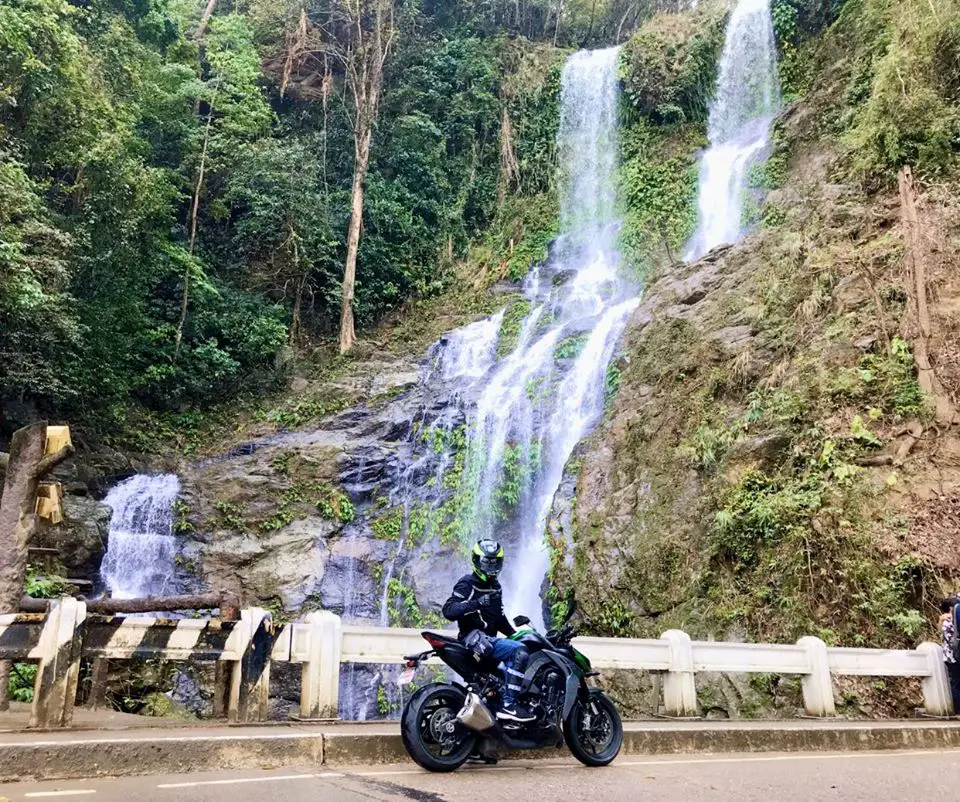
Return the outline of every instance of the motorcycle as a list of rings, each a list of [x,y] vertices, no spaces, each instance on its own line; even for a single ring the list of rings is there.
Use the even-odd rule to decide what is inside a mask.
[[[519,698],[537,717],[528,723],[498,721],[493,711],[499,705],[505,679],[490,659],[481,660],[454,637],[430,631],[421,633],[432,649],[404,657],[406,669],[400,683],[408,683],[421,663],[435,655],[464,680],[429,683],[415,691],[404,706],[401,718],[401,734],[406,751],[417,764],[432,772],[454,771],[472,756],[495,763],[497,748],[528,749],[566,745],[581,763],[593,767],[606,766],[617,757],[623,742],[623,725],[614,704],[601,689],[588,686],[586,679],[596,675],[588,659],[570,643],[576,633],[569,620],[574,611],[573,604],[561,626],[543,635],[535,630],[524,615],[513,620],[518,630],[511,638],[524,644],[530,655]]]

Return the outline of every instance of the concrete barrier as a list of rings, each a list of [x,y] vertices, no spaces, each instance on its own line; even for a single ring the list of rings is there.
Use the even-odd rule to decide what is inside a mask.
[[[405,655],[427,651],[428,645],[416,629],[344,626],[338,616],[320,610],[277,631],[268,612],[257,608],[242,610],[239,622],[212,619],[88,618],[83,602],[68,598],[52,602],[46,617],[33,615],[0,616],[0,659],[39,660],[32,725],[43,729],[70,725],[80,656],[102,659],[154,658],[172,660],[214,660],[230,666],[227,714],[233,722],[256,722],[266,717],[271,660],[301,663],[301,719],[335,719],[339,704],[340,663],[401,664]],[[802,679],[804,706],[808,716],[835,716],[832,675],[917,677],[921,682],[926,713],[939,717],[953,714],[953,703],[939,645],[925,642],[913,651],[830,647],[817,637],[803,637],[795,644],[759,644],[693,641],[681,630],[669,630],[659,640],[580,637],[573,642],[598,669],[644,670],[662,675],[663,710],[668,716],[687,717],[697,714],[695,672],[755,672],[799,675]]]

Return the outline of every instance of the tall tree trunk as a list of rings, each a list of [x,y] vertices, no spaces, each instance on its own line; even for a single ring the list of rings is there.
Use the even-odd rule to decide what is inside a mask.
[[[292,225],[288,223],[293,250],[294,272],[294,279],[296,283],[295,295],[289,335],[289,342],[292,347],[296,347],[300,338],[301,320],[302,300],[306,282],[306,276],[300,270],[299,246],[297,234]]]
[[[590,20],[587,32],[581,45],[581,47],[586,47],[592,37],[596,14],[597,0],[593,0],[591,8]]]
[[[633,5],[628,5],[627,10],[622,17],[618,27],[617,32],[615,43],[617,45],[619,45],[621,40],[622,31],[627,19],[633,10]]]
[[[383,79],[383,70],[395,33],[393,0],[372,0],[372,9],[362,2],[355,10],[357,15],[351,23],[355,26],[353,55],[346,60],[347,82],[353,95],[355,112],[353,126],[355,157],[351,207],[343,281],[340,329],[340,354],[347,353],[355,343],[353,303],[356,279],[356,269],[363,214],[364,184],[368,169],[373,130],[376,120]]]
[[[348,229],[346,258],[342,290],[342,300],[340,334],[340,354],[346,353],[353,347],[355,340],[354,316],[352,305],[354,297],[358,249],[362,223],[365,178],[367,174],[372,133],[372,120],[364,120],[357,144],[352,193],[351,216]]]
[[[0,506],[0,613],[14,613],[18,611],[24,587],[29,543],[33,536],[36,524],[35,512],[38,486],[42,478],[73,453],[72,447],[66,447],[53,455],[45,455],[47,423],[40,422],[15,431],[12,437]],[[0,661],[0,710],[7,709],[9,704],[7,693],[10,661]]]
[[[211,99],[205,128],[203,144],[197,180],[192,200],[190,222],[190,232],[188,249],[190,257],[194,255],[197,227],[199,200],[205,175],[205,171],[214,107],[218,86]],[[179,321],[175,337],[175,343],[174,360],[178,357],[182,341],[189,304],[190,277],[192,266],[192,260],[189,261],[185,269]]]
[[[208,0],[197,29],[194,33],[193,37],[195,41],[201,41],[204,35],[210,19],[216,7],[217,0]]]
[[[926,238],[929,234],[923,225],[917,209],[917,193],[910,166],[904,166],[898,175],[901,206],[901,217],[904,230],[906,264],[908,276],[906,286],[909,298],[908,311],[903,320],[904,335],[912,345],[919,386],[934,402],[936,423],[950,427],[958,418],[958,412],[950,395],[937,375],[930,357],[930,341],[933,334],[927,296],[927,270],[931,250]]]
[[[561,20],[565,6],[564,0],[559,0],[557,7],[556,19],[556,23],[553,42],[554,47],[556,47],[558,43],[559,33],[561,25]]]

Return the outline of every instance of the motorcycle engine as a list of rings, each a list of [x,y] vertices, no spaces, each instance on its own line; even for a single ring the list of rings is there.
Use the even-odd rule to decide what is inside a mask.
[[[538,684],[541,689],[541,705],[548,720],[558,717],[562,706],[562,698],[564,687],[562,674],[553,669],[549,669],[542,675]]]

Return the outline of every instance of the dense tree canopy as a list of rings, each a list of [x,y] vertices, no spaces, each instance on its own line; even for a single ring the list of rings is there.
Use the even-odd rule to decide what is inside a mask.
[[[342,69],[317,53],[317,75],[282,75],[301,9],[322,20],[322,5],[255,4],[240,12],[218,8],[199,35],[200,4],[117,0],[4,0],[0,7],[0,379],[3,432],[41,412],[107,420],[133,402],[161,409],[194,406],[273,380],[284,345],[330,332],[339,298],[353,153]],[[500,125],[511,114],[517,150],[530,170],[529,193],[545,192],[543,156],[551,153],[555,109],[503,92],[503,76],[536,49],[465,3],[427,7],[402,9],[402,28],[386,83],[383,112],[368,178],[357,294],[358,321],[364,327],[409,297],[442,288],[449,265],[501,215]],[[539,93],[558,60],[540,58]],[[507,190],[523,189],[518,179]]]

